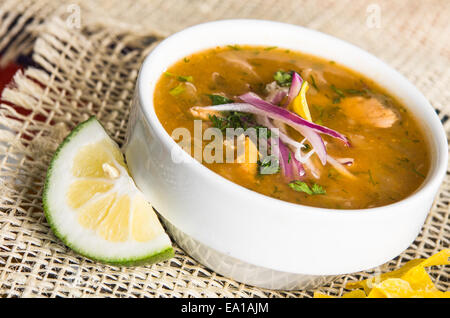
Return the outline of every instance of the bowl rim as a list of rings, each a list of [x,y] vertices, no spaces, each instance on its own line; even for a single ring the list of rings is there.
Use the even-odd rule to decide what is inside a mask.
[[[246,19],[226,19],[202,23],[189,27],[171,35],[159,43],[144,60],[140,70],[137,82],[137,90],[142,112],[147,123],[152,126],[157,137],[170,149],[174,147],[180,147],[165,130],[155,113],[153,101],[153,94],[156,87],[156,83],[149,89],[149,74],[153,58],[168,47],[170,43],[192,33],[208,27],[226,27],[230,24],[254,25],[271,25],[283,28],[294,28],[304,33],[309,33],[325,41],[340,45],[357,53],[372,62],[380,64],[388,71],[411,90],[410,94],[414,93],[420,99],[419,102],[430,117],[426,120],[438,129],[438,133],[430,132],[430,139],[435,141],[437,153],[434,160],[430,158],[430,169],[425,179],[418,189],[402,200],[383,206],[361,209],[336,209],[316,207],[293,203],[268,196],[244,187],[231,181],[209,169],[182,150],[183,162],[191,169],[195,169],[198,173],[203,174],[224,186],[248,196],[251,200],[268,200],[287,209],[276,210],[277,215],[282,211],[286,213],[317,213],[337,216],[341,216],[368,214],[379,214],[394,208],[402,208],[408,205],[413,201],[429,197],[430,190],[434,195],[444,178],[447,169],[448,155],[448,146],[446,134],[442,124],[434,109],[425,97],[412,83],[396,70],[372,54],[355,45],[327,34],[300,26],[291,24],[266,20]],[[425,120],[414,115],[416,121],[423,126]],[[203,51],[208,48],[194,48],[191,54]],[[174,61],[166,64],[165,70],[173,65]],[[306,53],[323,59],[323,56]],[[369,78],[370,76],[362,72],[356,71]],[[157,75],[159,80],[164,71]],[[393,92],[387,89],[388,93],[395,96]],[[236,42],[228,44],[248,44]],[[345,65],[336,60],[339,65]],[[211,45],[211,49],[218,45]],[[432,146],[428,145],[431,151]],[[403,105],[408,109],[408,105]],[[373,80],[379,85],[378,81]]]

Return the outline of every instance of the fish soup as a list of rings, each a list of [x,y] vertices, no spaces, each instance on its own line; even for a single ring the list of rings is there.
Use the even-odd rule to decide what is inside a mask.
[[[186,128],[195,139],[195,125],[201,119],[200,129],[204,134],[209,127],[219,130],[225,135],[228,128],[256,129],[257,139],[238,133],[236,139],[244,140],[244,153],[234,144],[230,145],[228,140],[219,140],[224,160],[209,161],[200,159],[205,166],[225,178],[246,188],[277,199],[304,205],[326,208],[349,209],[361,209],[382,206],[399,201],[413,193],[425,179],[430,167],[429,148],[416,121],[404,105],[371,80],[334,62],[289,50],[273,47],[238,46],[234,45],[211,49],[190,55],[171,66],[159,79],[154,94],[154,105],[157,117],[170,136],[178,127]],[[200,141],[200,153],[210,147],[211,138]],[[231,147],[235,156],[231,162],[224,154]],[[263,140],[267,140],[267,153],[263,153],[260,146]],[[193,144],[186,148],[193,155],[197,152]],[[256,160],[249,160],[251,150],[256,154]],[[387,78],[384,86],[390,86]]]

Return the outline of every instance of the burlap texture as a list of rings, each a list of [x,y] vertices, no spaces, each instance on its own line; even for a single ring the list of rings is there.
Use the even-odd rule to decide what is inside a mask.
[[[449,133],[450,95],[448,89],[450,82],[450,2],[446,0],[420,1],[328,1],[293,1],[281,0],[251,1],[232,0],[90,1],[7,1],[0,2],[0,52],[3,64],[21,54],[31,52],[36,65],[15,76],[15,85],[4,91],[0,111],[0,296],[135,297],[311,297],[312,291],[274,291],[251,287],[223,277],[204,267],[176,247],[176,256],[171,260],[151,266],[124,268],[102,265],[76,255],[52,234],[42,211],[42,186],[48,164],[57,145],[76,124],[95,114],[119,144],[123,143],[134,86],[142,60],[160,39],[187,26],[206,21],[227,18],[252,18],[276,20],[302,25],[328,33],[351,42],[373,53],[401,72],[422,91],[436,109]],[[448,173],[422,230],[414,243],[396,259],[374,270],[340,277],[320,291],[333,295],[342,295],[346,282],[365,278],[377,272],[393,270],[412,258],[427,257],[450,245],[450,179]],[[441,267],[430,271],[440,289],[449,290],[450,269]],[[80,28],[70,20],[75,5],[79,5],[81,15]],[[380,25],[374,25],[371,14],[380,8]]]

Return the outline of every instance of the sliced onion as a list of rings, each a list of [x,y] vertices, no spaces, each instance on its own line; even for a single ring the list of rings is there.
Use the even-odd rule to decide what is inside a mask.
[[[296,149],[305,147],[303,144],[296,141],[290,137],[286,134],[283,128],[270,121],[267,117],[263,116],[257,116],[257,122],[263,126],[267,127],[269,129],[277,128],[278,130],[278,135],[281,141],[285,142],[284,143],[293,147]]]
[[[285,134],[284,127],[277,126],[283,123],[276,122],[272,123],[267,117],[263,116],[257,116],[257,121],[262,125],[270,129],[278,128],[278,135],[281,142],[287,144],[291,149],[293,153],[291,156],[292,163],[292,167],[296,172],[297,175],[301,177],[305,174],[305,170],[301,162],[298,161],[295,156],[297,151],[300,153],[301,148],[305,147],[303,143],[299,143],[287,135]]]
[[[293,180],[293,176],[292,167],[289,163],[289,151],[285,144],[280,140],[279,141],[278,145],[279,151],[279,163],[281,167],[282,173],[285,177],[287,180],[291,181]]]
[[[343,165],[349,166],[353,165],[354,161],[354,159],[352,158],[335,158],[336,162],[337,161]]]
[[[326,149],[322,139],[319,134],[312,129],[297,122],[288,117],[288,119],[284,113],[280,115],[278,112],[272,109],[281,110],[291,114],[291,112],[279,107],[270,104],[262,100],[261,101],[271,106],[269,107],[260,107],[247,103],[234,103],[202,107],[197,106],[191,108],[191,112],[196,117],[202,116],[202,112],[207,112],[216,111],[220,112],[225,111],[232,111],[245,112],[263,116],[267,116],[285,123],[291,126],[302,134],[311,144],[314,148],[322,163],[324,166],[326,163]],[[299,117],[302,123],[307,121],[302,120],[299,116],[292,114],[294,119]]]
[[[260,109],[265,111],[269,117],[282,121],[296,129],[299,126],[309,128],[319,133],[325,134],[330,136],[342,140],[348,147],[350,144],[346,137],[334,130],[327,127],[318,125],[312,122],[306,120],[302,118],[296,114],[288,110],[271,104],[262,99],[257,95],[251,92],[238,96],[241,100],[254,106]]]
[[[306,173],[306,172],[302,163],[295,158],[295,155],[292,155],[291,158],[292,162],[292,166],[295,168],[296,172],[296,174],[300,177],[304,176]]]
[[[272,83],[267,84],[265,89],[268,93],[268,94],[265,100],[272,104],[277,105],[279,105],[282,101],[288,94],[289,88],[287,87],[282,87],[278,85],[276,81],[270,82]]]
[[[340,163],[331,156],[328,156],[327,159],[328,163],[330,163],[337,171],[343,175],[352,179],[356,179],[355,175],[354,175],[350,172]]]
[[[303,81],[303,80],[300,75],[296,72],[293,72],[292,76],[292,80],[288,95],[287,101],[285,102],[284,107],[287,107],[292,101],[295,97],[297,97],[300,91]]]
[[[279,105],[283,99],[287,96],[287,94],[286,92],[282,90],[277,90],[279,91],[275,91],[268,96],[267,99],[268,102],[274,105]]]
[[[314,178],[319,179],[320,177],[320,171],[316,166],[311,159],[310,157],[304,164],[306,168],[310,171]]]

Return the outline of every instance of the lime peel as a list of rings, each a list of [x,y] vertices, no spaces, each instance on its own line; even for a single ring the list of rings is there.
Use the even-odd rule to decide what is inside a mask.
[[[110,264],[131,266],[159,262],[175,255],[170,240],[159,222],[155,213],[129,175],[120,150],[94,116],[79,125],[64,139],[55,152],[48,169],[43,192],[43,207],[46,218],[55,235],[76,252],[88,258]],[[91,182],[101,185],[96,187],[88,186],[83,190],[83,182]],[[106,202],[102,211],[91,207],[100,204],[102,199]],[[85,211],[88,218],[82,219]],[[71,196],[69,191],[75,191]],[[113,198],[110,203],[107,198]],[[77,156],[81,152],[83,156]],[[106,185],[101,187],[102,182]]]

